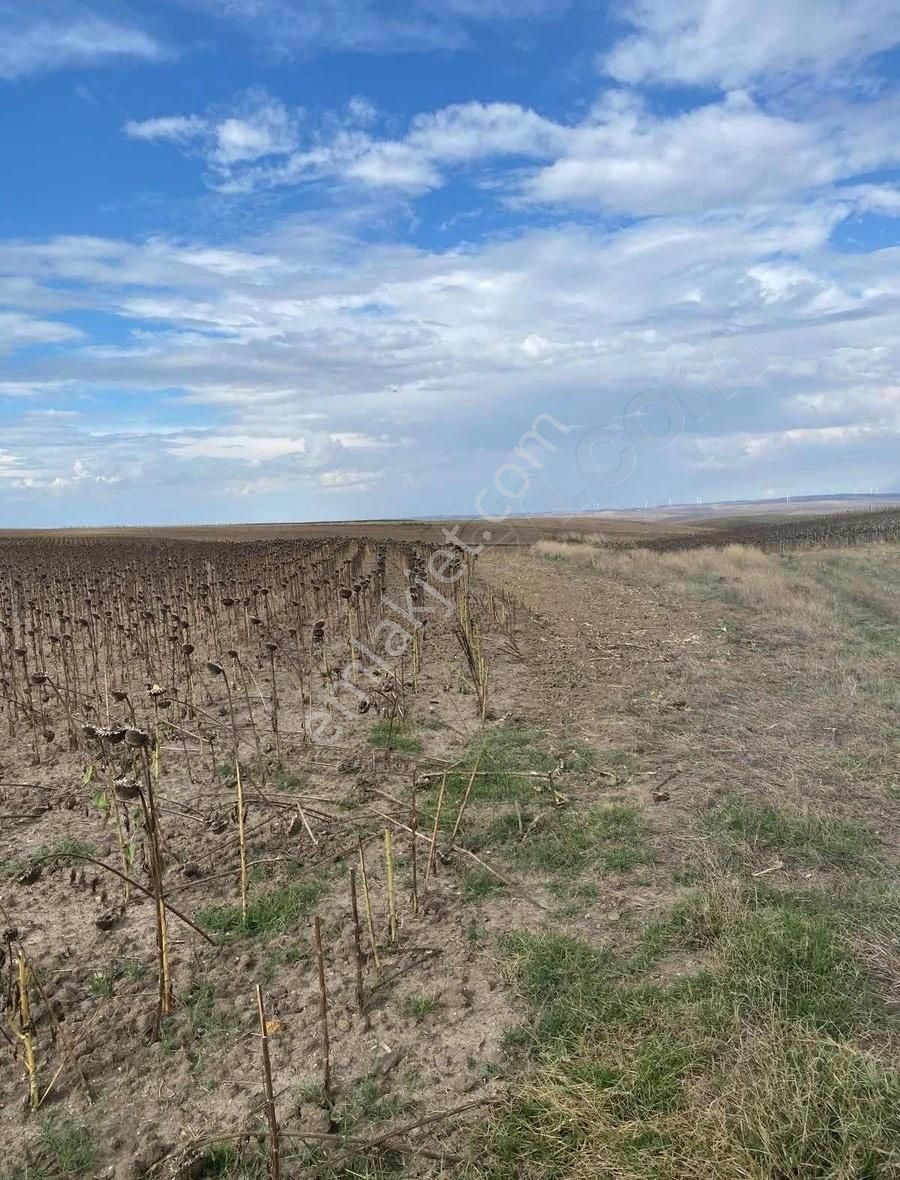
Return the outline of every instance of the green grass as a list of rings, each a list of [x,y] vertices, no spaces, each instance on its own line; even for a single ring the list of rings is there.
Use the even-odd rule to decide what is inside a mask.
[[[504,883],[491,873],[484,869],[477,867],[461,871],[458,875],[461,888],[462,899],[466,902],[476,903],[504,891],[505,887]]]
[[[378,1080],[374,1078],[364,1078],[351,1086],[339,1096],[331,1108],[332,1121],[340,1132],[350,1134],[368,1126],[386,1123],[411,1109],[411,1102],[398,1096],[384,1094]]]
[[[797,1180],[874,1180],[900,1174],[900,1072],[865,1047],[878,1032],[895,1024],[845,937],[844,916],[823,897],[813,906],[808,900],[731,885],[694,893],[649,928],[635,952],[625,957],[555,933],[517,933],[503,940],[510,980],[531,1013],[531,1019],[507,1038],[518,1068],[508,1100],[491,1115],[487,1130],[478,1136],[465,1175],[493,1180],[536,1177],[584,1180],[602,1175],[630,1180],[692,1180],[696,1177]],[[661,970],[669,956],[691,954],[694,969],[668,983],[647,972]],[[897,920],[900,903],[896,894],[883,897],[883,910]]]
[[[59,1180],[63,1178],[89,1177],[96,1174],[95,1167],[96,1153],[93,1137],[85,1126],[71,1121],[49,1118],[41,1124],[37,1149],[28,1155],[24,1163],[13,1165],[12,1170],[2,1173],[4,1180]],[[6,1144],[8,1150],[12,1141]]]
[[[108,997],[113,994],[114,980],[114,974],[110,971],[102,970],[98,970],[91,973],[86,980],[86,986],[93,996],[99,999]]]
[[[825,815],[807,814],[729,796],[702,818],[703,826],[712,833],[737,838],[756,850],[778,853],[807,860],[826,861],[839,866],[859,865],[870,858],[878,841],[877,837],[863,825],[839,820]]]
[[[264,1157],[259,1147],[255,1144],[239,1149],[227,1143],[214,1143],[205,1147],[200,1157],[190,1171],[190,1176],[205,1180],[218,1177],[230,1180],[262,1180],[268,1174]]]
[[[182,998],[182,1005],[192,1033],[195,1038],[209,1038],[223,1033],[233,1026],[233,1021],[216,1010],[216,995],[212,984],[195,978]]]
[[[462,795],[477,759],[480,773],[473,784],[472,798],[487,802],[523,800],[533,796],[537,785],[546,787],[546,780],[542,783],[529,776],[523,778],[523,772],[545,776],[562,763],[566,771],[587,771],[595,761],[593,751],[580,742],[554,740],[542,730],[522,725],[506,725],[486,730],[467,746],[462,769],[448,777],[447,789],[451,797]]]
[[[588,868],[612,871],[628,871],[647,859],[647,827],[640,810],[631,804],[605,804],[582,810],[560,808],[543,813],[525,839],[512,845],[509,854],[516,864],[526,869],[555,873],[577,873]]]
[[[419,1022],[435,1012],[439,1006],[437,999],[433,996],[424,993],[408,997],[400,1004],[400,1014],[409,1019]]]
[[[85,984],[89,992],[97,998],[107,998],[113,994],[116,982],[122,979],[138,979],[145,973],[146,967],[140,960],[125,957],[113,960],[107,967],[95,970],[86,977]]]
[[[212,1144],[205,1148],[197,1165],[197,1170],[196,1174],[200,1177],[229,1177],[234,1176],[239,1163],[237,1153],[233,1147],[225,1144]]]
[[[518,820],[514,814],[497,812],[497,803],[530,805],[543,797],[552,800],[548,775],[562,764],[567,773],[584,774],[594,763],[594,752],[582,743],[554,740],[541,730],[523,725],[506,725],[487,729],[468,744],[458,767],[447,775],[440,825],[443,831],[452,830],[471,778],[472,784],[466,811],[459,833],[459,842],[474,850],[487,844],[504,843],[518,835]],[[440,779],[435,777],[429,792],[419,794],[424,822],[433,823],[440,790]],[[472,778],[476,765],[478,773]]]
[[[6,860],[0,869],[0,874],[13,879],[29,872],[39,864],[47,866],[76,863],[84,856],[96,856],[96,847],[86,842],[72,838],[62,838],[49,845],[43,845],[34,852],[25,856]]]
[[[416,736],[413,722],[408,719],[394,718],[393,725],[389,719],[383,719],[374,723],[370,730],[369,737],[369,742],[373,747],[406,753],[413,753],[420,752],[422,748],[421,740]]]
[[[269,780],[271,787],[277,791],[288,792],[299,792],[307,789],[309,782],[309,774],[306,770],[293,771],[279,765],[271,771]]]
[[[213,906],[198,910],[194,915],[197,922],[209,932],[224,937],[238,935],[267,937],[296,930],[300,921],[307,917],[321,897],[326,887],[322,879],[312,878],[304,881],[292,882],[275,888],[249,901],[245,919],[239,905]]]
[[[225,784],[231,786],[235,785],[237,780],[235,765],[233,761],[224,761],[216,765],[216,776]],[[246,774],[246,768],[242,762],[240,766],[242,782],[243,782]]]
[[[137,959],[126,957],[115,961],[114,966],[114,970],[115,974],[125,978],[134,979],[142,977],[146,971],[146,965]]]

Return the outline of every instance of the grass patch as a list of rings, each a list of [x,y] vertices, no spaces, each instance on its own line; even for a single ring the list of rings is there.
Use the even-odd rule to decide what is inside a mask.
[[[8,859],[0,868],[0,875],[12,878],[26,876],[42,867],[51,867],[76,862],[85,856],[96,856],[96,849],[92,844],[73,838],[62,838],[49,845],[43,845],[34,852],[25,856]]]
[[[443,830],[452,829],[471,778],[472,786],[458,840],[474,850],[487,844],[506,843],[519,833],[517,816],[511,814],[497,814],[497,803],[532,803],[544,793],[550,794],[549,773],[562,767],[568,772],[586,772],[594,762],[594,751],[581,743],[555,741],[540,729],[517,725],[507,725],[485,730],[471,741],[462,755],[459,766],[447,775],[440,825]],[[440,788],[440,778],[434,777],[430,793],[419,796],[424,820],[433,824]]]
[[[414,724],[409,719],[395,718],[392,724],[389,719],[382,719],[374,723],[370,730],[369,737],[369,742],[373,747],[408,753],[415,753],[421,751],[422,747],[420,739],[416,736]]]
[[[377,1078],[365,1078],[350,1087],[336,1102],[331,1109],[332,1121],[340,1132],[349,1134],[362,1127],[378,1124],[384,1124],[410,1110],[413,1104],[408,1100],[396,1096],[383,1094]]]
[[[692,895],[648,929],[636,953],[625,958],[554,933],[518,933],[503,940],[510,980],[533,1013],[531,1021],[508,1037],[523,1067],[506,1104],[493,1114],[464,1174],[501,1180],[523,1177],[616,1177],[625,1180],[693,1180],[697,1177],[802,1180],[885,1180],[900,1168],[900,1074],[895,1065],[853,1041],[891,1023],[845,936],[840,915],[788,896],[727,885]],[[667,985],[646,977],[669,954],[692,950],[702,965]]]
[[[48,1119],[41,1124],[37,1151],[28,1154],[23,1164],[14,1165],[11,1171],[3,1173],[5,1180],[57,1180],[61,1177],[85,1177],[95,1175],[95,1166],[96,1153],[93,1138],[85,1126],[74,1122],[57,1119]]]
[[[533,796],[537,785],[532,775],[545,776],[561,765],[568,771],[586,771],[594,762],[594,753],[590,748],[578,742],[555,742],[542,730],[526,726],[506,725],[484,731],[467,747],[461,770],[448,777],[447,789],[451,797],[463,794],[478,758],[480,773],[473,784],[472,797],[478,800],[490,802],[521,800]]]
[[[640,810],[631,804],[606,804],[578,811],[560,808],[542,813],[525,839],[514,844],[510,853],[513,860],[523,868],[553,873],[566,872],[576,873],[587,868],[615,871],[627,871],[646,861],[647,827]]]
[[[113,993],[114,977],[112,971],[98,970],[89,974],[86,980],[86,986],[89,992],[98,999],[110,997]]]
[[[503,882],[487,870],[477,867],[459,872],[462,899],[466,902],[477,903],[504,891],[505,887]]]
[[[324,882],[316,877],[304,881],[288,883],[250,900],[245,918],[239,905],[213,906],[198,910],[194,915],[197,923],[213,934],[225,937],[237,935],[252,936],[271,936],[285,933],[295,928],[298,922],[309,914],[322,895],[326,887]]]
[[[433,996],[424,993],[408,997],[400,1004],[400,1013],[405,1017],[419,1022],[435,1012],[439,1006],[437,999]]]
[[[878,838],[865,826],[822,815],[808,814],[729,796],[703,818],[703,825],[710,832],[737,838],[753,849],[779,853],[805,859],[824,860],[843,867],[863,864],[871,855]]]
[[[85,986],[92,995],[99,999],[110,997],[113,993],[117,982],[122,979],[134,980],[139,978],[145,973],[146,967],[140,960],[126,957],[113,960],[106,968],[94,970],[85,978]]]
[[[231,786],[235,786],[237,781],[236,764],[232,761],[224,761],[216,764],[216,776],[226,785]],[[242,783],[248,778],[248,770],[244,763],[239,763]]]
[[[309,782],[309,775],[307,771],[293,771],[281,766],[277,766],[270,773],[270,784],[275,790],[289,793],[302,791],[308,788]]]
[[[238,1148],[226,1143],[206,1145],[200,1157],[192,1167],[190,1175],[205,1180],[218,1177],[233,1180],[262,1180],[267,1174],[267,1167],[262,1153],[256,1145]]]
[[[194,979],[182,1000],[184,1010],[192,1033],[197,1038],[210,1038],[227,1031],[232,1025],[232,1021],[216,1010],[215,1001],[216,997],[214,988],[210,983]]]

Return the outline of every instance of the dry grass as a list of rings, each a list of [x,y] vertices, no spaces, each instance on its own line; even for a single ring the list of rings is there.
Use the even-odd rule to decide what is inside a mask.
[[[806,641],[836,635],[842,630],[834,594],[811,577],[787,569],[780,558],[752,546],[733,544],[723,548],[705,548],[661,553],[644,549],[616,551],[544,540],[533,547],[533,552],[546,558],[571,561],[638,583],[677,593],[720,598],[745,610],[763,614],[775,633]]]
[[[687,899],[648,930],[630,961],[555,934],[519,935],[507,941],[512,981],[533,1010],[533,1021],[513,1040],[531,1064],[514,1086],[508,1104],[496,1114],[481,1157],[469,1169],[474,1178],[564,1177],[575,1180],[604,1176],[625,1180],[687,1180],[715,1176],[735,1180],[888,1178],[900,1167],[900,1076],[889,1060],[871,1048],[871,1033],[889,1020],[845,937],[839,909],[819,900],[755,892],[734,883],[722,882]],[[687,951],[700,958],[694,973],[663,986],[648,981],[647,971],[672,954]]]

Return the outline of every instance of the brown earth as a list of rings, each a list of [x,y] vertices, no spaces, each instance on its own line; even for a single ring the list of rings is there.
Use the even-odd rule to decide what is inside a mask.
[[[504,982],[495,936],[521,929],[567,930],[597,945],[630,945],[645,922],[671,903],[722,852],[698,820],[726,792],[866,823],[892,856],[900,828],[892,648],[848,646],[848,634],[784,609],[788,589],[776,586],[775,599],[734,597],[745,575],[738,567],[700,576],[636,565],[623,554],[593,564],[535,556],[520,538],[519,549],[493,549],[478,559],[474,591],[490,675],[486,730],[539,739],[558,772],[537,774],[513,799],[475,802],[460,826],[460,841],[500,814],[518,819],[523,847],[555,816],[614,802],[634,806],[648,830],[646,857],[634,867],[593,869],[583,879],[597,890],[581,897],[544,868],[514,860],[502,842],[480,841],[476,861],[440,838],[436,877],[423,885],[435,802],[443,772],[457,763],[482,729],[450,615],[437,610],[429,623],[416,692],[406,668],[408,723],[422,750],[391,754],[368,745],[376,708],[342,724],[337,742],[308,746],[298,691],[283,671],[279,773],[266,720],[272,675],[253,644],[241,651],[259,691],[250,696],[270,772],[247,772],[251,898],[321,878],[321,895],[281,932],[211,945],[175,917],[170,920],[176,1008],[154,1040],[155,958],[152,903],[137,895],[121,910],[121,882],[90,863],[47,863],[36,878],[16,867],[67,838],[89,844],[106,864],[120,863],[98,760],[88,748],[69,753],[58,738],[33,767],[29,735],[21,724],[0,750],[0,860],[13,867],[0,882],[4,923],[15,927],[62,1029],[55,1042],[46,1006],[36,1001],[44,1083],[63,1065],[38,1116],[26,1109],[20,1045],[1,1046],[0,1116],[7,1141],[38,1154],[43,1115],[85,1125],[96,1150],[92,1176],[199,1176],[197,1154],[209,1142],[245,1143],[264,1132],[254,983],[261,982],[268,1010],[276,1102],[288,1152],[285,1175],[396,1174],[323,1170],[391,1148],[397,1175],[446,1175],[482,1114],[478,1106],[420,1129],[417,1120],[501,1095],[502,1034],[525,1016]],[[238,900],[234,784],[216,768],[229,757],[225,703],[219,678],[202,673],[205,726],[220,733],[212,755],[170,734],[161,751],[160,797],[169,901],[186,915]],[[366,1013],[358,1010],[348,877],[360,836],[365,840],[382,969],[365,963]],[[323,1102],[319,991],[310,926],[313,911],[323,920],[334,1104]],[[749,868],[785,886],[807,882],[819,870],[748,846]],[[397,944],[388,943],[382,833],[387,824],[395,834],[400,922]],[[419,778],[418,914],[411,905],[410,787]],[[874,555],[889,610],[897,607],[898,552],[887,547]],[[468,873],[503,875],[490,896],[467,893]],[[352,1137],[301,1165],[302,1138],[321,1152],[329,1134]],[[241,707],[242,759],[254,760],[248,708]],[[414,523],[367,534],[403,538]],[[792,574],[799,587],[817,572],[804,566]],[[676,974],[693,967],[687,960],[658,968]],[[234,528],[227,539],[268,536]],[[83,1077],[65,1063],[67,1045]]]

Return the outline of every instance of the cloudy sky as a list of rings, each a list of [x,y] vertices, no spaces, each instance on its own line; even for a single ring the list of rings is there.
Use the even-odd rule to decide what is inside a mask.
[[[347,518],[541,510],[840,491],[900,491],[900,7],[895,0],[138,0],[0,0],[0,524],[23,525]]]

